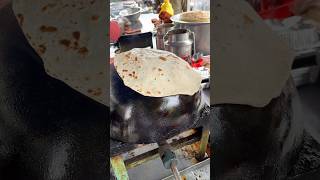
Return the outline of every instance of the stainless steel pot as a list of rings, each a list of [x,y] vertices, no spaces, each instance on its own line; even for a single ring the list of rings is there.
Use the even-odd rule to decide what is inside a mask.
[[[194,33],[187,29],[175,29],[167,32],[163,38],[163,39],[165,50],[171,52],[184,59],[189,58],[195,53],[195,37]],[[190,39],[190,37],[192,34],[192,39]]]
[[[209,55],[210,53],[210,22],[190,22],[180,21],[180,14],[178,14],[171,17],[172,22],[175,24],[175,28],[183,28],[188,29],[193,32],[195,33],[195,48],[196,52],[200,52],[204,54],[202,55]]]

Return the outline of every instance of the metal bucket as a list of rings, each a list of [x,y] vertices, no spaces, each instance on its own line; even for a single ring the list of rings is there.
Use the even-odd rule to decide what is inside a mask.
[[[174,24],[168,23],[164,23],[166,24],[162,24],[157,27],[156,42],[157,49],[164,50],[165,50],[164,45],[164,43],[163,38],[166,33],[171,30],[174,29]]]
[[[195,37],[194,33],[187,29],[176,29],[168,31],[164,36],[163,39],[165,50],[171,52],[184,59],[190,58],[195,51],[195,46],[194,48],[195,42]],[[192,35],[192,39],[190,39],[190,35]]]

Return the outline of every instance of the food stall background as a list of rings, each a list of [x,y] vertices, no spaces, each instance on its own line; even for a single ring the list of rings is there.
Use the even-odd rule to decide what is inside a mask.
[[[159,19],[159,9],[160,1],[111,1],[110,8],[111,13],[110,16],[111,21],[110,32],[111,39],[110,50],[110,58],[111,62],[116,53],[129,50],[135,47],[144,47],[157,48],[157,29],[153,21],[155,19]],[[179,160],[178,167],[179,170],[190,168],[188,171],[183,172],[183,177],[189,179],[199,179],[200,177],[204,180],[210,179],[210,168],[208,159],[199,165],[193,166],[198,163],[194,156],[200,144],[195,144],[176,151]],[[162,178],[172,179],[170,170],[165,169],[159,158],[158,159],[146,162],[136,167],[128,169],[128,172],[130,179],[146,179],[150,180]],[[195,1],[191,0],[187,1],[178,1],[170,0],[175,10],[175,14],[184,11],[204,10],[209,11],[210,9],[210,1],[208,0]],[[158,146],[154,144],[149,144],[124,154],[124,158],[129,159],[143,153],[145,151],[152,150]],[[198,68],[201,75],[205,78],[209,77],[210,56],[203,56],[202,61],[203,61],[202,65],[207,67]],[[126,7],[135,8],[140,8],[139,14],[137,12],[135,17],[131,16],[128,18],[120,18],[123,16],[127,16],[131,12],[124,12]],[[180,5],[175,5],[175,3]],[[195,64],[196,66],[200,64]]]

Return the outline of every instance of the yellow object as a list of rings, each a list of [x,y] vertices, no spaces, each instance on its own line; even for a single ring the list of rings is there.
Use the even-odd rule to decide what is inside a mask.
[[[172,5],[169,0],[164,0],[164,1],[161,6],[160,15],[162,12],[166,12],[170,15],[173,16],[174,15],[174,11],[172,7]]]

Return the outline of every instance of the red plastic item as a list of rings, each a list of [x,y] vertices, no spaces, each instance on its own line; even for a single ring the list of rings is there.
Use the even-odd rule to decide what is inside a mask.
[[[280,20],[293,16],[294,14],[292,11],[293,3],[294,5],[294,0],[280,0],[280,3],[276,2],[279,4],[275,6],[271,4],[271,0],[261,0],[259,13],[262,18],[265,19],[276,19]]]
[[[196,62],[192,62],[191,66],[195,68],[198,68],[203,66],[203,59],[200,59]]]
[[[110,20],[110,32],[109,30],[110,36],[109,36],[110,38],[110,42],[117,42],[117,41],[121,35],[121,30],[120,26],[117,21],[112,20],[111,22]]]

